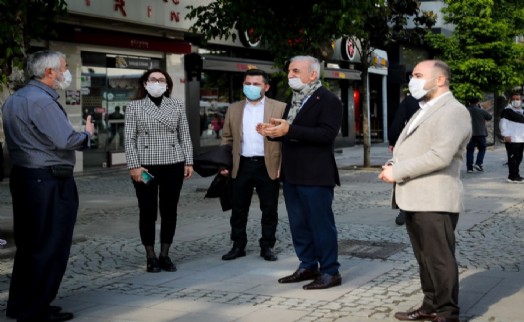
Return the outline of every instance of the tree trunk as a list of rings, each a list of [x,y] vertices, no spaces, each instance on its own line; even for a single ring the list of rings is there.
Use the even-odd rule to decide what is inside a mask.
[[[363,160],[363,167],[370,167],[371,163],[370,157],[371,143],[369,123],[369,107],[368,102],[369,102],[368,79],[368,68],[363,66],[362,75],[361,73],[362,81],[362,124],[363,146],[364,151]]]

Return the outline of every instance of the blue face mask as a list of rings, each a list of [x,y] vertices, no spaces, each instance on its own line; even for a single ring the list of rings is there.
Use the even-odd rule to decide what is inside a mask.
[[[253,85],[243,85],[243,92],[246,97],[248,100],[253,101],[259,100],[262,96],[261,91],[261,87]]]

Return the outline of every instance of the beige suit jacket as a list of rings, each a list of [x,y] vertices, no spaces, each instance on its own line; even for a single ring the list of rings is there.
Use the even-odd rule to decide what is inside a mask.
[[[233,166],[231,174],[232,178],[236,178],[238,172],[242,147],[243,112],[246,101],[242,100],[234,103],[229,106],[226,114],[222,131],[222,144],[232,144]],[[264,140],[264,158],[269,177],[274,180],[278,178],[281,160],[281,143],[274,141]],[[269,122],[271,118],[282,118],[286,104],[266,97],[264,105],[264,122]]]
[[[394,208],[399,208],[405,211],[420,212],[448,212],[459,213],[464,209],[462,200],[463,188],[460,178],[460,171],[464,153],[472,132],[470,115],[467,109],[450,94],[443,96],[431,106],[417,123],[411,133],[407,134],[409,127],[421,110],[412,117],[402,132],[394,148],[393,159],[393,176],[396,182],[393,192],[392,202]]]

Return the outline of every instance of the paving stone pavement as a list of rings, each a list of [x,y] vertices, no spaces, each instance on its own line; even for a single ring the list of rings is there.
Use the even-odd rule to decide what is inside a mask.
[[[180,270],[174,273],[145,274],[145,254],[139,238],[136,198],[126,170],[86,172],[77,176],[81,204],[68,268],[55,303],[76,314],[75,321],[335,321],[394,321],[394,312],[418,307],[422,298],[417,267],[404,226],[397,226],[394,222],[397,211],[390,208],[391,186],[378,181],[379,166],[390,157],[385,145],[372,146],[372,168],[362,168],[362,146],[339,149],[336,156],[343,184],[335,189],[334,209],[340,245],[363,244],[362,253],[371,252],[373,245],[400,245],[399,250],[386,258],[352,255],[351,249],[340,256],[343,285],[329,290],[305,291],[298,285],[280,285],[275,280],[292,272],[298,264],[292,245],[283,197],[279,201],[280,221],[275,249],[279,257],[278,262],[266,262],[259,256],[260,216],[258,199],[254,195],[248,225],[248,256],[232,261],[221,261],[220,256],[229,250],[229,213],[221,210],[217,199],[204,199],[205,190],[212,179],[197,176],[185,182],[180,199],[178,221],[172,258]],[[506,183],[505,150],[501,145],[489,148],[484,165],[485,173],[462,174],[465,190],[466,211],[461,215],[457,229],[457,256],[461,279],[460,298],[462,321],[523,321],[524,311],[524,246],[523,185]],[[13,321],[4,317],[14,248],[11,242],[8,248],[0,251],[0,321]],[[0,234],[9,234],[12,213],[8,182],[0,182]]]

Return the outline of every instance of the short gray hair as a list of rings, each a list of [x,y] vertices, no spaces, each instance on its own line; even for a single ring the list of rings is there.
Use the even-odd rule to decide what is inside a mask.
[[[290,62],[296,61],[300,61],[304,60],[308,62],[309,64],[309,72],[316,71],[317,73],[317,80],[320,76],[320,64],[318,60],[314,57],[310,56],[301,55],[299,56],[295,56],[290,59]]]
[[[61,66],[61,59],[65,60],[65,56],[63,53],[56,51],[39,51],[32,54],[28,57],[27,67],[27,71],[29,78],[43,79],[45,75],[45,70],[48,68],[59,70]]]

